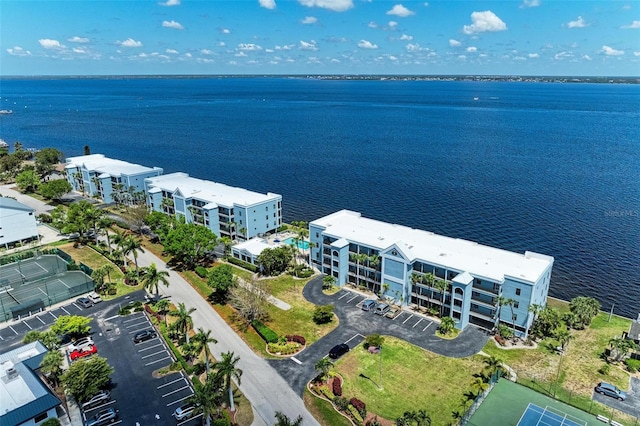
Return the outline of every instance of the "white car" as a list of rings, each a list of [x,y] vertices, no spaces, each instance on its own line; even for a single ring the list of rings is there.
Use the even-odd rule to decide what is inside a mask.
[[[73,342],[68,346],[67,350],[70,352],[81,349],[89,347],[94,345],[94,342],[91,337],[84,337],[82,338],[77,340]]]
[[[172,415],[173,416],[175,417],[177,421],[183,420],[189,418],[193,413],[196,407],[192,404],[186,404],[177,408]]]
[[[98,293],[94,291],[95,292],[90,292],[87,296],[88,299],[95,304],[103,301],[102,300],[101,296]]]

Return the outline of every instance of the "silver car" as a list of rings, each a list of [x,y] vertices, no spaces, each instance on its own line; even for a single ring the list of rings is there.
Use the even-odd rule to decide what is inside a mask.
[[[110,394],[108,391],[104,390],[93,396],[82,404],[81,406],[83,410],[87,410],[89,408],[97,406],[107,402],[110,400]]]
[[[87,347],[95,345],[94,344],[94,342],[91,337],[83,337],[71,343],[68,347],[68,352],[72,352],[76,350],[83,349]]]

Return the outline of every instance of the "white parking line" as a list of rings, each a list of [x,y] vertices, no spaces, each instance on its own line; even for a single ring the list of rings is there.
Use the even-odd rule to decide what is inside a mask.
[[[356,334],[351,338],[349,339],[344,343],[348,343],[352,340],[358,337],[360,337],[364,338],[366,337],[358,333]]]
[[[145,322],[142,322],[130,325],[128,325],[124,328],[130,329],[128,328],[139,327],[143,325],[148,326],[150,323],[147,321],[143,321]]]
[[[4,341],[4,339],[1,335],[0,338],[0,340]]]
[[[186,386],[179,388],[170,392],[166,394],[162,395],[162,399],[163,398],[176,393],[180,391],[185,389],[189,389],[189,386]]]
[[[143,356],[143,357],[140,358],[143,359],[144,359],[155,356],[156,355],[161,354],[167,352],[164,350],[160,350],[162,351],[159,351],[155,353]]]
[[[79,307],[76,303],[72,303],[72,305],[76,307],[78,310],[82,310],[83,309]]]
[[[54,319],[58,319],[56,318],[58,317],[51,312],[48,312],[50,315],[54,317]]]
[[[153,365],[154,364],[162,361],[167,359],[171,359],[171,357],[165,357],[160,359],[159,359],[155,361],[153,361],[149,363],[145,364],[145,366]]]
[[[361,296],[357,295],[348,300],[347,301],[346,303],[349,303],[353,300],[360,297]]]
[[[351,294],[352,293],[348,292],[345,291],[343,295],[338,298],[338,300],[339,300]]]
[[[188,419],[182,422],[178,423],[177,422],[177,426],[180,426],[192,420],[203,416],[203,413],[200,413],[196,415],[188,418]]]
[[[412,328],[415,328],[421,321],[422,323],[423,318],[420,318],[419,321],[418,321],[414,324]]]
[[[114,316],[106,318],[105,321],[109,321],[119,317],[121,315],[114,315]]]
[[[41,316],[37,316],[34,318],[36,318],[43,324],[47,324],[39,317]]]
[[[160,346],[164,346],[162,344],[158,344],[153,346],[152,346],[138,350],[138,352],[141,352],[146,351]]]
[[[405,324],[409,319],[413,318],[413,315],[411,315],[402,323]]]
[[[179,403],[191,397],[193,394],[187,396],[174,401],[167,404],[165,405],[168,407],[175,404]]]
[[[26,320],[21,321],[26,325],[27,325],[27,326],[30,330],[34,329],[26,322]]]
[[[139,316],[141,315],[137,315],[131,319],[123,321],[123,325],[124,324],[135,321],[139,321],[140,320]],[[136,314],[132,314],[130,315],[134,315]]]
[[[300,365],[303,363],[297,359],[298,358],[292,357],[290,359]]]
[[[137,329],[137,330],[131,331],[127,334],[132,334],[147,330],[149,329],[150,323],[147,327]]]
[[[107,402],[98,406],[93,407],[86,410],[83,410],[83,415],[89,412],[101,409],[116,402],[115,400],[111,400]]]
[[[70,315],[69,311],[68,311],[63,307],[65,306],[61,306],[61,309],[69,315]]]
[[[434,323],[432,322],[430,322],[427,326],[426,325],[422,331],[423,331],[423,332],[427,330],[427,328],[430,328],[428,327]]]
[[[404,313],[405,312],[401,312],[394,318],[392,319],[395,320],[401,317]]]
[[[159,389],[166,386],[170,385],[177,382],[185,380],[184,377],[181,377],[181,378],[173,380],[174,381],[168,382],[166,383],[157,387],[157,389]]]
[[[12,326],[9,326],[9,327],[16,335],[20,334],[14,330]]]

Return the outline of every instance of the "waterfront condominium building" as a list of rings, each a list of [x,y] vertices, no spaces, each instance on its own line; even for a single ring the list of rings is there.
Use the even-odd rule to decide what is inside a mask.
[[[325,274],[335,277],[338,286],[349,284],[369,289],[398,304],[417,306],[452,317],[460,330],[471,324],[490,330],[501,323],[514,328],[518,336],[526,335],[534,318],[528,307],[535,304],[545,307],[554,259],[549,256],[528,251],[523,254],[515,253],[465,240],[446,237],[425,231],[365,218],[356,212],[343,210],[310,222],[311,262]]]
[[[96,197],[107,203],[118,203],[129,204],[136,202],[144,201],[144,180],[149,177],[162,175],[164,169],[157,167],[152,168],[115,159],[108,158],[101,154],[87,155],[67,158],[65,168],[67,179],[75,190],[91,197]]]
[[[185,173],[173,173],[146,179],[145,186],[148,204],[151,210],[184,217],[186,222],[204,225],[220,237],[226,236],[234,240],[244,240],[276,231],[282,224],[282,195],[270,193],[263,194],[223,184],[191,177]]]

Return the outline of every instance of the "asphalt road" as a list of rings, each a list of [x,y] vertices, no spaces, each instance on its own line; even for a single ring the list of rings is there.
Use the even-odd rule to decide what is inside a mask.
[[[599,394],[594,390],[592,399],[596,401],[608,406],[614,409],[612,417],[615,417],[615,410],[628,414],[637,418],[640,417],[640,380],[632,376],[630,383],[630,388],[627,392],[627,397],[624,401],[620,401],[614,398],[604,395]]]

